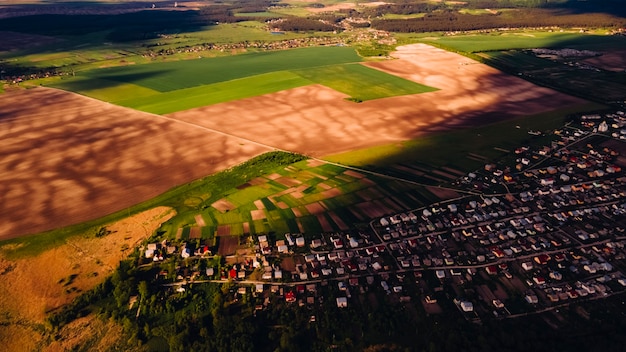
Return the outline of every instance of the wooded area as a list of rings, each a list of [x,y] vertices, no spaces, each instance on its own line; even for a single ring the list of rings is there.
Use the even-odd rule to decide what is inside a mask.
[[[394,32],[422,32],[451,31],[464,31],[500,28],[532,28],[563,27],[570,28],[574,27],[589,28],[620,28],[626,26],[626,19],[601,13],[591,14],[562,14],[559,10],[536,9],[520,9],[513,12],[479,15],[464,14],[450,9],[426,14],[421,18],[399,19],[378,19],[372,20],[372,28]]]

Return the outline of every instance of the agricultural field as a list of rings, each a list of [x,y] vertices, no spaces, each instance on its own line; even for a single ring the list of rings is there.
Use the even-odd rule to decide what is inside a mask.
[[[618,57],[623,51],[608,51],[598,52],[578,57],[560,57],[556,54],[549,57],[543,57],[535,54],[531,51],[522,51],[518,50],[508,51],[486,52],[478,54],[487,63],[504,71],[511,72],[524,77],[530,81],[578,96],[583,96],[598,102],[622,102],[626,100],[626,63],[620,59],[615,60],[610,57]],[[601,58],[606,55],[607,60],[601,62]]]
[[[212,194],[208,197],[190,191],[184,196],[189,200],[185,204],[194,206],[177,207],[178,215],[163,225],[159,231],[171,238],[185,239],[194,238],[192,232],[203,238],[213,238],[225,235],[242,235],[248,233],[261,233],[276,232],[280,238],[285,233],[306,233],[311,234],[323,232],[347,231],[356,224],[366,224],[371,218],[407,209],[415,208],[441,199],[426,187],[398,180],[365,174],[337,165],[328,164],[322,161],[309,159],[292,164],[255,178],[219,193]],[[193,202],[194,198],[202,201]]]
[[[583,33],[572,31],[496,31],[485,34],[480,33],[451,35],[431,34],[420,35],[408,34],[397,34],[398,38],[407,40],[411,38],[426,43],[430,43],[460,52],[472,53],[490,51],[499,51],[515,49],[546,48],[569,48],[593,50],[601,49],[606,50],[624,47],[625,38],[617,36],[609,36],[604,33]]]
[[[231,167],[273,149],[269,147],[162,117],[119,107],[74,94],[48,88],[6,92],[0,98],[0,114],[3,118],[0,133],[1,162],[0,167],[0,185],[3,195],[0,207],[3,219],[0,229],[0,239],[12,238],[95,219],[151,199],[172,188]]]
[[[582,104],[586,101],[533,85],[519,78],[504,74],[494,69],[462,56],[421,44],[400,47],[394,54],[395,60],[368,62],[367,66],[414,82],[439,89],[436,91],[372,100],[357,104],[345,100],[345,95],[319,85],[306,86],[230,103],[224,103],[168,114],[170,117],[255,141],[260,136],[265,143],[303,154],[317,157],[376,146],[398,143],[414,139],[427,133],[450,131],[549,111]],[[239,108],[243,103],[247,107],[244,113]]]
[[[87,79],[107,80],[113,83],[131,83],[160,92],[164,92],[238,79],[272,72],[302,69],[361,61],[361,59],[351,47],[314,47],[280,51],[275,51],[238,55],[226,57],[192,60],[181,62],[173,62],[159,63],[129,67],[120,67],[89,71],[79,73],[78,76]]]
[[[233,56],[112,68],[82,72],[72,77],[51,86],[76,92],[123,106],[154,113],[162,114],[267,94],[316,83],[327,86],[345,94],[358,101],[377,99],[392,96],[423,93],[435,89],[356,64],[362,60],[352,48],[334,46],[254,53]]]
[[[96,218],[125,208],[157,195],[170,188],[232,166],[258,154],[278,148],[311,156],[322,156],[388,144],[399,144],[427,133],[448,131],[583,104],[582,100],[534,86],[458,55],[421,44],[401,48],[394,54],[398,59],[391,61],[370,62],[368,70],[376,69],[412,82],[418,82],[441,89],[431,92],[365,101],[359,104],[345,100],[346,95],[320,85],[310,85],[228,103],[221,103],[171,114],[166,117],[140,113],[60,91],[42,88],[5,94],[0,98],[2,113],[16,116],[3,131],[3,140],[7,143],[2,172],[5,198],[2,213],[14,215],[2,227],[2,237],[13,237]],[[149,70],[138,76],[156,89],[137,90],[138,94],[147,96],[154,91],[186,86],[182,81],[158,79]],[[248,218],[216,214],[214,218],[205,218],[206,224],[243,223]],[[120,68],[108,74],[126,79],[124,96],[133,94],[129,74]],[[355,53],[348,48],[336,47],[318,50],[337,50],[345,61],[353,60]],[[40,148],[24,148],[28,154],[19,156],[14,151],[21,145],[30,145],[36,140]],[[266,214],[265,222],[249,223],[265,229],[271,229],[273,215]],[[303,57],[308,48],[292,52],[293,57]],[[41,138],[50,135],[72,135],[72,138]],[[199,77],[195,82],[200,85],[212,77]],[[294,222],[276,227],[292,230]],[[258,67],[272,67],[262,65],[266,55],[260,55]],[[108,94],[122,94],[111,89]],[[244,231],[243,225],[233,229]],[[33,100],[43,105],[32,105]],[[133,197],[124,197],[130,191]]]

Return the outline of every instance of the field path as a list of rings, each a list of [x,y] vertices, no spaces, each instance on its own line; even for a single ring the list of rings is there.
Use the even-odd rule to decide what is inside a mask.
[[[320,85],[312,85],[232,102],[223,103],[174,113],[167,115],[171,117],[279,148],[317,157],[371,146],[412,139],[427,132],[469,127],[521,115],[535,114],[581,103],[585,101],[546,88],[540,87],[457,54],[423,44],[414,44],[401,47],[392,54],[397,60],[365,63],[369,66],[441,90],[416,95],[393,97],[357,103],[345,100],[345,95]]]

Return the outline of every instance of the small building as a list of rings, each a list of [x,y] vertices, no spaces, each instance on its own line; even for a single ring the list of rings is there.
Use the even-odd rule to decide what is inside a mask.
[[[344,308],[348,306],[348,304],[347,297],[337,297],[336,299],[337,307],[342,308]]]
[[[474,308],[473,307],[473,303],[468,301],[461,301],[460,304],[461,309],[465,312],[473,312]]]
[[[299,247],[304,247],[305,245],[305,241],[304,237],[300,237],[296,238],[296,246]]]
[[[525,271],[529,271],[533,269],[533,266],[532,262],[525,262],[521,264],[522,267]]]
[[[534,294],[528,294],[524,297],[526,301],[526,302],[530,304],[537,304],[538,302],[538,297]]]

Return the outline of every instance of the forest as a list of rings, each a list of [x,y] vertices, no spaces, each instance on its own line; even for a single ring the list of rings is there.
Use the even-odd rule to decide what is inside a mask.
[[[591,28],[621,28],[626,26],[626,19],[602,13],[588,14],[562,14],[560,10],[537,9],[523,9],[517,10],[513,13],[507,12],[497,12],[493,14],[479,15],[464,14],[454,10],[449,9],[430,13],[420,18],[400,19],[375,19],[371,21],[372,28],[394,32],[412,32],[461,31],[502,28],[532,28],[563,27],[570,28],[574,27]]]

